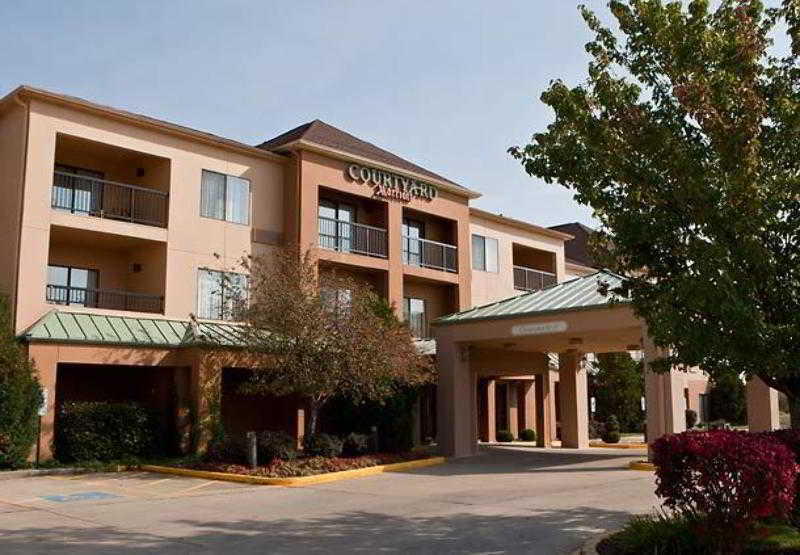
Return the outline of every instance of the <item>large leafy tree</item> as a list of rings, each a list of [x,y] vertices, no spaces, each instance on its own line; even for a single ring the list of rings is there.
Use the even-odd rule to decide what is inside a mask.
[[[670,349],[664,364],[699,365],[713,377],[725,374],[757,375],[790,398],[793,428],[800,426],[800,137],[800,8],[795,0],[767,7],[757,0],[688,1],[622,0],[607,3],[619,31],[611,31],[587,7],[580,10],[595,38],[585,46],[591,57],[586,82],[573,87],[555,80],[540,98],[555,111],[555,120],[528,145],[509,149],[529,174],[573,190],[577,201],[591,206],[602,227],[600,238],[613,245],[614,256],[608,263],[629,278],[625,288],[638,315],[645,320],[656,344]]]
[[[301,252],[295,248],[287,248],[270,255],[245,259],[243,263],[249,276],[247,291],[228,286],[231,308],[237,311],[242,323],[241,333],[251,364],[258,369],[248,387],[253,392],[300,395],[308,401],[309,410],[306,434],[316,434],[320,410],[333,398],[344,397],[357,404],[366,401],[384,401],[406,388],[428,383],[433,376],[429,360],[418,353],[407,326],[396,318],[391,307],[362,279],[344,273],[326,272],[321,275],[313,251]]]

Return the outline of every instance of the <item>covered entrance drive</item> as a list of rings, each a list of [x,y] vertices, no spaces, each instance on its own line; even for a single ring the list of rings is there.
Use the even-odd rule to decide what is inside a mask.
[[[548,288],[441,318],[433,323],[433,332],[437,342],[438,392],[438,441],[443,454],[455,457],[476,454],[479,437],[492,438],[491,424],[484,423],[493,394],[479,395],[479,386],[501,378],[531,385],[523,396],[516,395],[516,405],[523,397],[529,410],[523,411],[537,432],[537,444],[549,447],[554,418],[548,353],[557,353],[562,448],[588,448],[588,402],[585,354],[640,350],[644,352],[647,437],[650,442],[666,433],[676,433],[685,430],[683,371],[676,368],[658,375],[649,370],[651,362],[661,356],[648,337],[646,328],[626,302],[612,302],[600,292],[601,288],[616,288],[623,278],[612,273],[602,271]],[[750,421],[766,421],[765,427],[775,427],[777,423],[773,392],[764,387],[749,387]]]

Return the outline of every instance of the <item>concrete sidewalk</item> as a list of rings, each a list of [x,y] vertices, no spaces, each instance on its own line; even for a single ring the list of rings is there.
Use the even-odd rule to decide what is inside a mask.
[[[639,453],[607,453],[603,450],[569,451],[487,446],[481,455],[435,467],[302,488],[252,486],[140,473],[28,478],[4,481],[0,490],[0,544],[3,553],[154,553],[295,553],[394,552],[409,551],[425,553],[565,553],[573,550],[594,533],[622,525],[631,514],[649,511],[655,504],[653,474],[627,470],[627,463],[643,456]]]

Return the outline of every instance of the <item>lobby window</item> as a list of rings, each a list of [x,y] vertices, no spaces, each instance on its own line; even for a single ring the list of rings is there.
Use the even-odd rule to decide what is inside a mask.
[[[247,276],[243,274],[210,270],[201,268],[198,272],[198,291],[197,316],[202,319],[219,320],[237,320],[240,316],[241,304],[246,302],[248,281]]]
[[[97,290],[99,286],[99,270],[57,265],[48,265],[47,301],[54,304],[93,307],[97,305]]]
[[[497,239],[474,234],[472,236],[472,268],[475,270],[498,273],[498,243]]]
[[[406,297],[404,300],[404,318],[408,325],[413,337],[418,338],[426,338],[429,336],[427,323],[426,306],[426,301],[423,299]]]
[[[250,218],[250,181],[242,178],[226,175],[211,171],[203,170],[201,188],[201,216],[209,218],[228,221],[234,223],[248,225]]]

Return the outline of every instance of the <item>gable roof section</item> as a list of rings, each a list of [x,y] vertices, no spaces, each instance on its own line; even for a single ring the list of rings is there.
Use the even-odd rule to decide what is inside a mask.
[[[596,268],[588,249],[588,239],[596,231],[578,222],[569,223],[552,226],[548,229],[554,230],[572,235],[572,239],[565,242],[565,259],[576,264],[592,268]]]
[[[434,320],[433,325],[444,325],[466,323],[477,321],[519,317],[606,307],[616,304],[628,304],[628,300],[601,294],[601,287],[613,289],[624,283],[624,278],[606,269],[597,272],[554,285],[544,289],[527,293],[461,312],[448,315]]]
[[[188,321],[152,318],[146,318],[65,312],[52,310],[21,334],[20,338],[27,342],[47,342],[93,344],[158,348],[173,348],[194,346],[212,343],[217,345],[232,346],[241,345],[241,333],[238,325],[218,322],[200,322],[196,324]]]
[[[364,158],[446,183],[458,189],[464,194],[475,197],[480,195],[442,176],[413,163],[362,139],[317,119],[315,119],[264,142],[258,148],[278,153],[286,151],[293,144],[299,142],[311,143]]]

